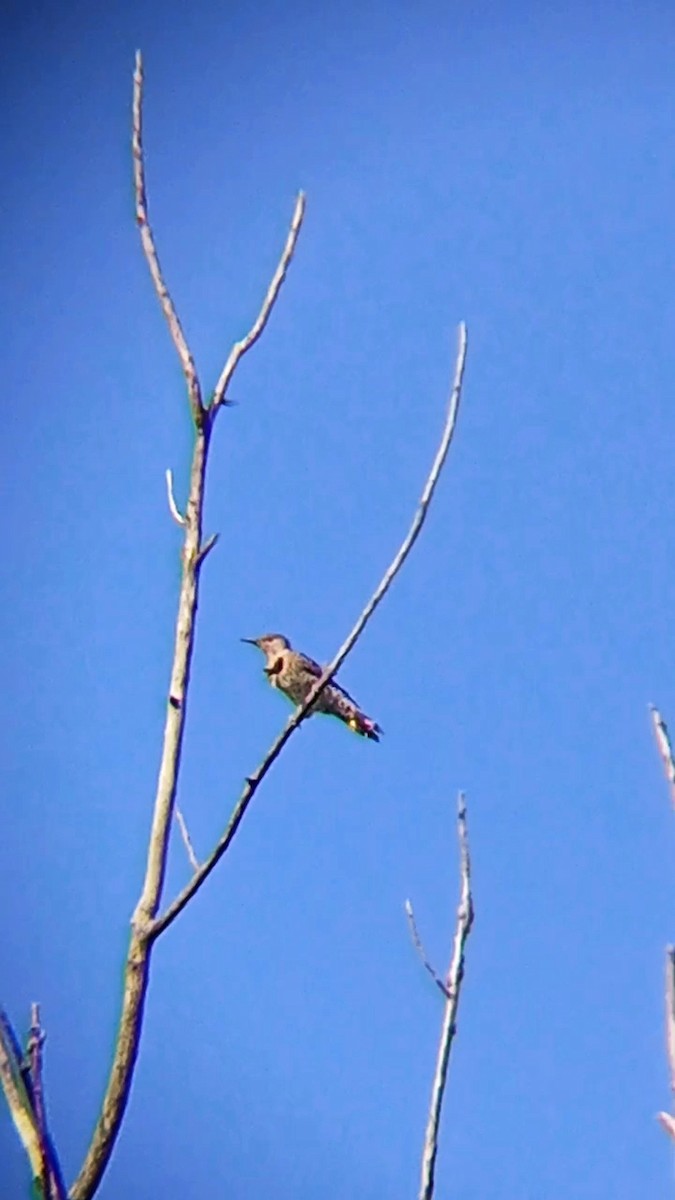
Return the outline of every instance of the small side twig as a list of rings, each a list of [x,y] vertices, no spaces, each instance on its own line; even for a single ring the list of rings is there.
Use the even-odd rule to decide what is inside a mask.
[[[219,540],[219,533],[214,533],[208,537],[199,550],[198,560],[201,565]]]
[[[143,81],[143,69],[142,56],[139,50],[136,54],[133,84],[132,143],[136,220],[139,228],[143,249],[149,268],[153,284],[166,319],[172,339],[178,355],[186,382],[189,401],[195,426],[200,429],[204,421],[205,413],[202,401],[200,384],[194,359],[189,347],[171,295],[164,279],[148,214],[142,129]]]
[[[199,862],[196,856],[187,827],[184,817],[180,808],[176,805],[174,811],[175,818],[178,825],[190,864],[195,872],[199,869]]]
[[[439,445],[423,489],[418,506],[409,529],[400,547],[348,636],[303,703],[288,721],[284,729],[274,742],[256,770],[246,778],[245,785],[232,813],[226,829],[214,849],[188,883],[163,912],[152,920],[147,936],[154,941],[172,923],[203,884],[227,850],[256,791],[294,731],[309,714],[313,704],[347,656],[401,569],[420,533],[452,440],[458,417],[468,344],[466,324],[459,325],[459,343],[448,410]]]
[[[658,708],[654,705],[650,705],[650,713],[657,746],[663,764],[669,787],[673,805],[675,808],[675,762],[671,742],[666,724]]]
[[[412,904],[410,900],[406,899],[404,907],[411,937],[414,947],[418,954],[424,967],[427,971],[444,996],[448,997],[447,986],[431,964],[427,956],[418,931]]]
[[[181,515],[176,503],[173,488],[173,474],[170,468],[167,468],[165,472],[168,504],[171,515],[175,522],[181,527],[185,527],[185,517]]]
[[[269,286],[257,318],[246,336],[234,344],[216,385],[209,407],[209,411],[213,417],[220,406],[226,403],[226,392],[239,362],[258,340],[264,330],[281,288],[293,256],[305,213],[305,195],[301,190],[298,194],[288,234],[277,268]]]
[[[438,1148],[438,1137],[443,1100],[446,1086],[451,1049],[456,1030],[456,1023],[465,964],[465,949],[474,919],[474,911],[471,887],[471,873],[465,797],[459,794],[457,819],[460,850],[460,871],[461,885],[452,956],[445,986],[446,999],[423,1149],[419,1200],[432,1200],[434,1190],[435,1170]]]

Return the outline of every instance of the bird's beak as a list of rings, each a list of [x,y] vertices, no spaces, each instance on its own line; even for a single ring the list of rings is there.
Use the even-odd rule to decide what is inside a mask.
[[[239,640],[244,643],[251,644],[257,647],[258,645],[258,640],[256,639],[242,638]]]

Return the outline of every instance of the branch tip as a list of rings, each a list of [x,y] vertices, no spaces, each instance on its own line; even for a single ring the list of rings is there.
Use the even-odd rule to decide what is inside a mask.
[[[143,69],[141,53],[137,50],[133,83],[132,128],[132,155],[136,219],[140,234],[142,246],[156,294],[161,306],[185,377],[191,411],[196,428],[202,429],[204,423],[205,413],[201,397],[201,389],[194,360],[190,350],[172,298],[164,278],[152,229],[149,222],[145,175],[145,166],[143,142]]]
[[[303,220],[306,206],[304,193],[300,191],[297,196],[289,230],[280,258],[257,317],[249,331],[243,338],[234,344],[216,385],[208,411],[213,416],[224,403],[226,393],[239,362],[258,340],[266,326],[284,281],[295,250]]]

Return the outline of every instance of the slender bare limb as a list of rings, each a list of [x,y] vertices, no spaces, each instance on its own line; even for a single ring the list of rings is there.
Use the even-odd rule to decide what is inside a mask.
[[[456,1030],[456,1023],[465,964],[465,947],[474,919],[474,911],[471,887],[471,871],[465,801],[464,795],[460,794],[458,804],[458,831],[460,850],[460,869],[461,885],[452,956],[445,987],[446,999],[423,1150],[419,1200],[432,1200],[434,1190],[435,1170],[438,1147],[438,1137],[442,1106],[446,1086],[451,1049]]]
[[[48,1130],[44,1100],[42,1077],[42,1049],[45,1037],[41,1024],[39,1006],[36,1002],[31,1007],[31,1023],[28,1040],[27,1049],[31,1086],[33,1111],[41,1145],[42,1186],[45,1200],[66,1200],[67,1193],[57,1155]]]
[[[142,60],[138,53],[134,78],[133,109],[133,159],[137,218],[145,256],[183,368],[196,432],[189,481],[188,499],[183,524],[182,572],[163,742],[143,887],[133,915],[125,970],[122,1007],[114,1055],[101,1110],[81,1171],[70,1189],[70,1200],[91,1200],[103,1176],[122,1123],[129,1096],[140,1038],[155,934],[154,922],[161,900],[180,764],[194,639],[201,566],[216,540],[216,534],[202,542],[205,473],[215,411],[205,411],[196,367],[162,275],[147,215],[142,137]],[[297,238],[298,224],[287,259],[282,261],[270,289],[268,304],[231,366],[223,387],[227,387],[240,358],[261,334],[285,274]],[[224,391],[219,403],[225,404]]]
[[[43,1155],[41,1139],[33,1107],[29,1074],[23,1069],[22,1056],[16,1036],[7,1016],[4,1011],[0,1011],[0,1082],[12,1119],[29,1161],[34,1182],[43,1179]]]
[[[657,707],[650,704],[650,713],[657,746],[661,757],[668,782],[673,805],[675,808],[675,762],[671,742],[666,724]]]
[[[31,1007],[31,1022],[27,1047],[34,1117],[41,1147],[41,1183],[45,1200],[51,1200],[50,1170],[46,1145],[46,1132],[42,1080],[42,1055],[43,1035],[40,1024],[39,1007],[35,1002]]]
[[[446,985],[442,978],[438,974],[428,959],[418,931],[412,904],[410,900],[406,899],[404,907],[411,937],[414,947],[418,954],[424,967],[427,971],[444,996],[448,998],[448,993]]]
[[[145,170],[142,131],[143,79],[143,66],[141,54],[139,50],[136,54],[133,94],[133,129],[132,146],[134,177],[136,219],[139,227],[142,245],[155,289],[165,316],[185,377],[190,405],[195,426],[201,429],[205,414],[202,401],[200,384],[194,359],[189,347],[173,301],[163,276],[152,230],[149,223],[145,179]]]
[[[294,731],[307,716],[314,702],[345,659],[388,590],[411,550],[421,530],[453,437],[459,410],[468,343],[466,326],[463,322],[459,328],[459,342],[455,370],[448,411],[440,442],[409,530],[394,558],[348,636],[302,705],[297,709],[252,775],[248,777],[225,830],[210,856],[206,859],[188,883],[163,913],[154,919],[148,932],[155,939],[172,923],[205,881],[227,850],[257,789]]]
[[[121,1125],[128,1098],[138,1049],[149,976],[152,939],[147,935],[160,902],[165,873],[170,831],[180,765],[198,599],[205,471],[207,459],[210,427],[206,424],[196,431],[185,520],[181,579],[174,647],[162,751],[143,888],[133,916],[124,980],[122,1010],[111,1071],[101,1110],[84,1163],[70,1191],[71,1200],[87,1200],[94,1195],[106,1167]]]
[[[181,810],[176,804],[174,815],[180,830],[181,835],[190,864],[196,872],[199,868],[199,862],[196,856],[186,824]]]
[[[259,314],[250,330],[245,337],[234,344],[216,385],[209,408],[213,415],[225,401],[226,392],[235,371],[241,359],[255,344],[264,330],[281,288],[294,253],[304,216],[306,202],[304,193],[300,191],[297,197],[294,212],[286,241],[276,270],[262,304]]]
[[[167,468],[165,474],[167,492],[167,496],[170,513],[174,520],[179,526],[184,527],[185,523],[185,518],[181,515],[176,503],[173,488],[173,474],[170,468]]]

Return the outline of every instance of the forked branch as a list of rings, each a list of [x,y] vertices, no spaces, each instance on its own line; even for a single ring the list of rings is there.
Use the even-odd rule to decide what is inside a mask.
[[[110,1074],[101,1110],[82,1168],[70,1191],[71,1200],[90,1200],[98,1188],[120,1129],[128,1099],[140,1038],[153,942],[153,921],[161,900],[181,756],[193,649],[201,567],[217,537],[202,541],[204,489],[209,446],[216,410],[203,407],[201,384],[178,315],[161,270],[152,231],[148,219],[142,134],[143,71],[141,57],[138,53],[134,76],[132,145],[137,222],[151,276],[183,368],[195,430],[195,438],[185,514],[179,513],[169,487],[169,502],[183,530],[182,571],[163,742],[143,888],[133,916],[125,973],[121,1016]],[[227,384],[246,349],[259,337],[278,295],[300,229],[296,218],[273,280],[261,315],[249,338],[249,343],[230,352]]]
[[[448,1073],[451,1049],[456,1031],[456,1024],[465,964],[465,949],[474,919],[474,911],[471,887],[471,872],[465,798],[460,793],[458,805],[458,831],[460,851],[460,898],[457,915],[452,957],[445,984],[444,1012],[423,1150],[419,1200],[433,1200],[440,1120]]]

